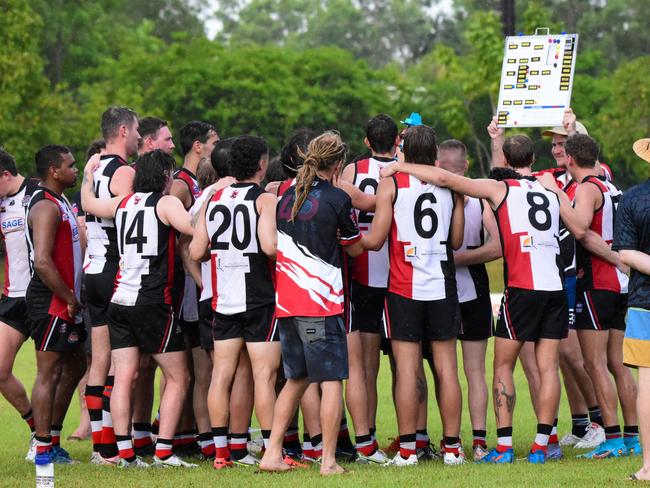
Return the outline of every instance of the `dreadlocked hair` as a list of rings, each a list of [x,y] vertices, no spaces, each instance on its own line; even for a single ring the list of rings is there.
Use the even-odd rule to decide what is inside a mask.
[[[299,168],[296,176],[295,193],[295,200],[293,204],[291,217],[290,221],[293,221],[300,211],[307,198],[318,171],[324,171],[344,160],[346,156],[346,147],[338,133],[334,131],[327,131],[310,141],[306,154],[300,149],[298,149],[298,154],[304,161],[303,165]]]

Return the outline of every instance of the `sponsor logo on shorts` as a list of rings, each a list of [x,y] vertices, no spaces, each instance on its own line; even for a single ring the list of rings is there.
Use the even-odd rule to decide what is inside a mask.
[[[575,312],[578,313],[582,313],[583,309],[583,304],[581,303],[577,303],[575,307]]]
[[[74,344],[78,342],[79,340],[78,334],[77,333],[73,331],[68,336],[68,341],[70,344]]]

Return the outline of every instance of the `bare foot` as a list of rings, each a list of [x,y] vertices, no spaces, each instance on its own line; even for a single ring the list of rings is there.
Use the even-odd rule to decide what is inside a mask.
[[[259,467],[260,471],[273,472],[285,472],[293,469],[281,459],[283,458],[279,458],[271,460],[266,459],[266,455],[261,461]]]
[[[650,481],[650,470],[643,468],[642,468],[634,474],[637,480],[648,481]]]
[[[324,476],[335,475],[339,475],[345,473],[346,471],[345,469],[336,463],[332,464],[334,465],[324,466],[326,465],[321,465],[320,472],[320,474]]]
[[[68,438],[68,440],[84,440],[90,438],[91,432],[90,433],[90,428],[85,428],[81,426],[79,426]]]

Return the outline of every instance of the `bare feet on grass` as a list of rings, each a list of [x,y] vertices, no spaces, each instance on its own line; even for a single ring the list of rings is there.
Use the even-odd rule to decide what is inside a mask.
[[[271,472],[284,472],[288,471],[292,469],[292,467],[285,463],[281,456],[275,456],[271,458],[269,456],[265,455],[262,459],[258,468],[262,471]]]
[[[326,465],[322,464],[320,470],[320,474],[324,476],[335,475],[339,475],[345,473],[346,471],[345,469],[336,463],[335,463],[331,465]]]
[[[640,470],[635,473],[635,476],[637,480],[648,481],[650,481],[650,469],[641,468]]]

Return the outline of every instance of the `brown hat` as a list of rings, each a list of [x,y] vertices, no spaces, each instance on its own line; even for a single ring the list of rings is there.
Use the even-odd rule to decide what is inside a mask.
[[[558,126],[551,129],[546,130],[542,132],[542,136],[551,136],[555,135],[568,136],[567,131],[562,126]],[[581,122],[576,121],[576,133],[581,134],[588,135],[588,132],[585,126]]]
[[[640,139],[636,141],[633,145],[633,149],[636,154],[642,159],[650,163],[650,138],[643,138],[645,139]]]

